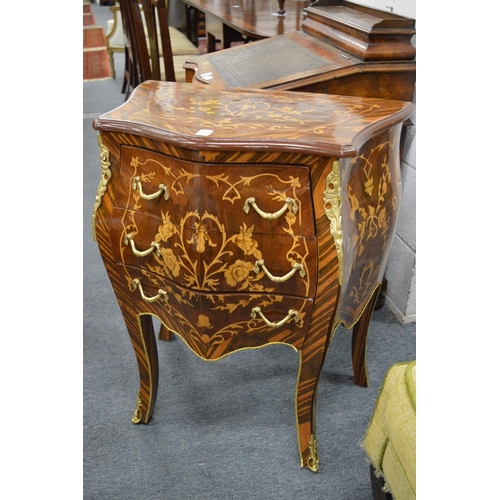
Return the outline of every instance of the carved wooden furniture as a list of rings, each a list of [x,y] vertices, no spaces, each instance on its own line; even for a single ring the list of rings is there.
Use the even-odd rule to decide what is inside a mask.
[[[414,111],[412,103],[316,94],[227,89],[179,83],[151,81],[141,84],[124,105],[99,117],[93,124],[98,133],[102,174],[93,214],[94,233],[136,353],[140,375],[140,385],[133,423],[147,423],[152,416],[158,385],[158,361],[152,314],[161,320],[160,339],[168,340],[173,331],[202,359],[215,360],[240,349],[261,347],[273,343],[287,344],[299,352],[299,372],[296,394],[296,409],[301,465],[314,471],[318,469],[314,411],[318,381],[328,345],[338,324],[353,328],[353,367],[357,384],[366,385],[365,346],[368,326],[394,234],[401,197],[399,165],[399,142],[401,125]]]
[[[124,0],[120,0],[120,4],[126,45],[126,57],[125,80],[122,92],[126,93],[127,100],[131,90],[144,81],[151,79],[166,81],[185,81],[185,73],[183,66],[187,59],[194,61],[201,52],[180,31],[168,25],[168,0]]]
[[[200,51],[196,47],[183,33],[176,28],[168,25],[168,7],[169,3],[164,1],[160,2],[155,1],[154,4],[158,6],[158,11],[160,17],[157,16],[157,28],[160,28],[160,18],[168,27],[168,31],[173,59],[174,59],[174,67],[178,66],[178,72],[176,75],[176,81],[185,81],[185,73],[181,66],[185,63],[185,58],[176,59],[176,56],[199,55]],[[119,5],[115,5],[109,8],[113,15],[113,19],[107,21],[107,27],[106,44],[113,78],[115,77],[113,53],[118,52],[125,53],[125,38],[123,30],[123,23],[121,11]],[[160,56],[164,55],[161,49],[164,44],[168,47],[168,41],[162,42],[160,36]],[[146,21],[142,12],[143,25],[146,26]],[[147,35],[147,28],[144,33]]]
[[[303,8],[310,4],[308,0],[289,1],[286,6],[286,15],[278,15],[279,5],[277,0],[261,0],[257,2],[250,0],[238,0],[229,3],[224,0],[183,0],[187,7],[204,13],[207,38],[207,49],[209,53],[215,51],[215,39],[219,39],[224,49],[229,48],[232,41],[247,41],[263,39],[299,30],[304,17]],[[191,17],[188,12],[187,22],[191,23]],[[189,23],[187,30],[189,34],[192,30]]]
[[[415,32],[415,20],[365,7],[342,0],[318,0],[305,9],[306,16],[300,30],[217,52],[200,56],[196,61],[186,63],[186,81],[195,83],[237,87],[308,91],[318,93],[348,95],[412,101],[416,76],[415,49],[410,42]]]

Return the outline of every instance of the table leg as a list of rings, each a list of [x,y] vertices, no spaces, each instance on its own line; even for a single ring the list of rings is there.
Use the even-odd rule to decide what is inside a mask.
[[[207,53],[215,52],[216,48],[216,39],[213,35],[208,32],[206,32],[207,44]]]
[[[372,315],[375,308],[381,287],[380,283],[375,290],[356,324],[354,325],[352,333],[352,361],[355,383],[360,386],[364,387],[368,387],[368,377],[366,363],[366,345],[369,327]]]
[[[320,262],[318,280],[317,292],[308,332],[301,348],[299,374],[296,393],[296,409],[301,459],[301,465],[314,472],[318,471],[319,463],[315,427],[315,404],[320,374],[332,335],[339,291],[338,280],[338,261],[333,240],[329,231],[329,220],[325,217],[318,221],[318,250]]]
[[[298,381],[296,395],[296,409],[300,451],[301,457],[301,466],[308,468],[313,472],[317,472],[319,467],[319,459],[317,447],[315,424],[315,413],[316,399],[320,373],[324,360],[330,338],[330,336],[324,334],[308,336],[301,352]]]
[[[137,399],[136,408],[132,420],[135,424],[142,423],[147,424],[151,418],[156,400],[158,384],[158,358],[152,316],[148,314],[137,315],[129,309],[120,304],[126,325],[137,359],[139,371],[140,386]]]
[[[172,337],[172,335],[171,331],[166,328],[163,324],[161,324],[158,338],[161,340],[168,341],[170,341]]]
[[[223,38],[222,43],[223,49],[226,49],[231,47],[232,40],[234,36],[233,30],[231,28],[224,24],[223,27]]]
[[[191,8],[186,3],[185,7],[186,25],[186,34],[187,38],[191,41],[193,41],[192,34],[192,29]]]

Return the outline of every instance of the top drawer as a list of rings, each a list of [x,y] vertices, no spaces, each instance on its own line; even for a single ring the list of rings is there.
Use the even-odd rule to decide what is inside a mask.
[[[234,233],[239,231],[242,223],[253,227],[253,233],[285,233],[308,237],[314,237],[314,222],[308,166],[253,164],[219,164],[190,162],[136,147],[122,146],[120,177],[115,200],[116,207],[133,209],[161,217],[168,212],[173,224],[199,230],[194,224],[198,219],[192,214],[205,215],[206,231]]]

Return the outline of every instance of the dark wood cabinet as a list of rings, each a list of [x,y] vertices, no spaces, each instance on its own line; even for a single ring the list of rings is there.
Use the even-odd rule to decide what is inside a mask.
[[[185,63],[186,81],[201,84],[250,88],[288,90],[412,101],[416,77],[416,51],[411,42],[415,32],[415,20],[341,0],[318,0],[304,9],[305,18],[300,30],[201,56],[195,61]]]

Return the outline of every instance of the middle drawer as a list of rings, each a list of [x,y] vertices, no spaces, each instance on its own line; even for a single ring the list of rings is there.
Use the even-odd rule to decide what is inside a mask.
[[[172,222],[168,212],[161,218],[141,212],[114,207],[111,220],[111,239],[115,262],[141,267],[190,289],[211,292],[278,292],[303,297],[313,297],[317,279],[317,247],[315,239],[289,234],[253,233],[252,228],[241,222],[239,232],[231,233],[204,230],[204,214],[192,213],[193,224],[179,226]]]

